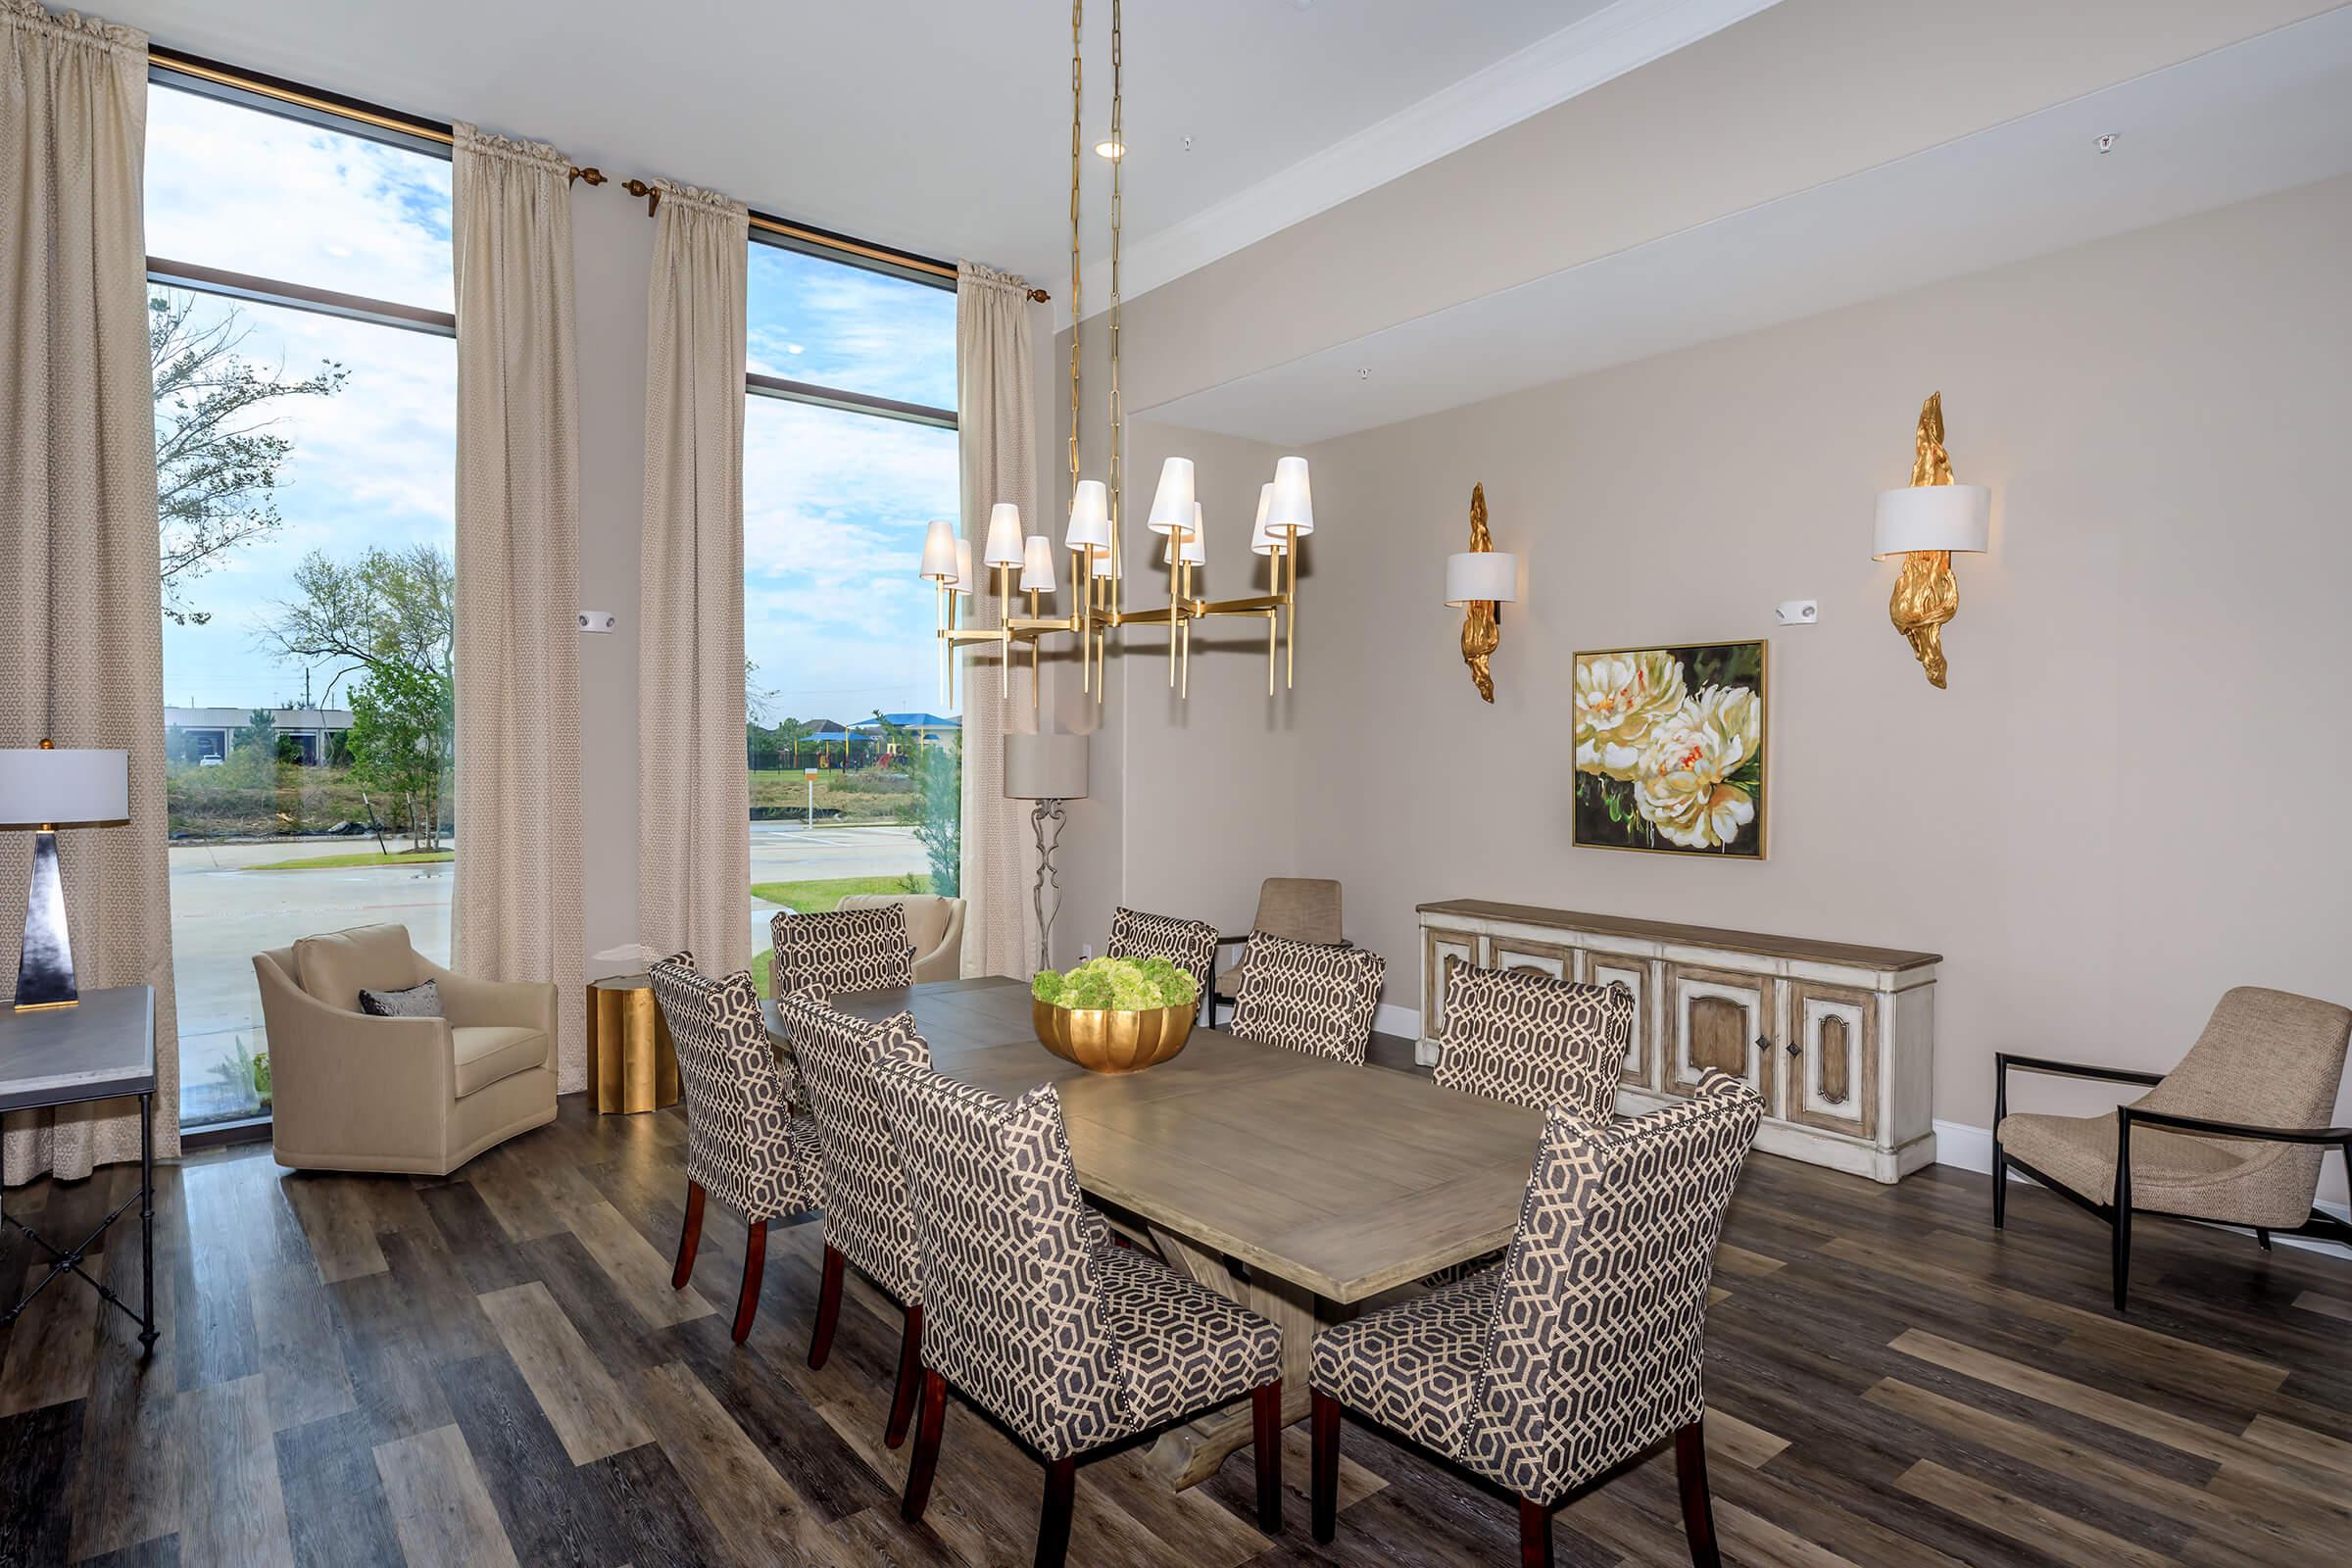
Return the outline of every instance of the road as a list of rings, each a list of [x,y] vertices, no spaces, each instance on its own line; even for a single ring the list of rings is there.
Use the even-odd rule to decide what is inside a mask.
[[[303,858],[365,852],[371,840],[349,839],[285,843],[172,846],[169,852],[178,1026],[182,1042],[183,1107],[191,1119],[234,1106],[224,1084],[215,1084],[217,1066],[231,1057],[240,1039],[259,1051],[261,1017],[252,956],[305,935],[377,922],[405,924],[417,951],[444,961],[449,950],[450,864],[264,871],[253,866]],[[752,881],[918,874],[928,869],[924,851],[909,827],[815,827],[780,822],[751,824]],[[766,919],[776,906],[756,901],[749,911],[756,951],[765,946]]]

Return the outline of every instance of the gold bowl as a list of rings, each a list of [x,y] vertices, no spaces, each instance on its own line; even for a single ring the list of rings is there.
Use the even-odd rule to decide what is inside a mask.
[[[1118,1074],[1139,1071],[1174,1057],[1183,1048],[1195,1023],[1195,1005],[1171,1006],[1134,1010],[1064,1008],[1033,998],[1033,1023],[1038,1038],[1051,1052],[1094,1073]]]

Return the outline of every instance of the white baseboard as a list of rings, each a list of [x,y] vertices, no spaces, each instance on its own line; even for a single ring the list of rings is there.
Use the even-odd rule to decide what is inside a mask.
[[[1420,1013],[1418,1007],[1385,1003],[1378,1006],[1374,1026],[1376,1032],[1397,1036],[1410,1040],[1417,1040],[1420,1033]]]
[[[1936,1119],[1934,1125],[1936,1141],[1936,1162],[1981,1174],[1990,1174],[1992,1138],[1989,1129]],[[2324,1251],[2339,1257],[2343,1255],[2341,1244],[2273,1235],[2278,1245]],[[2352,1206],[2321,1199],[2317,1208],[2352,1223]],[[2032,1178],[2012,1168],[2010,1181],[2035,1186]],[[2222,1229],[2242,1230],[2232,1226],[2215,1226]]]

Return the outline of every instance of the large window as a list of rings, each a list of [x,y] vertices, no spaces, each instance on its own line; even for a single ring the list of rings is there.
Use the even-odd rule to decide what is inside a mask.
[[[443,150],[325,116],[302,118],[159,71],[150,98],[146,192],[161,508],[170,861],[183,1125],[198,1126],[268,1111],[268,1049],[251,958],[304,935],[374,921],[404,923],[420,952],[446,958],[450,879],[455,370],[450,239],[451,169]]]
[[[956,715],[941,710],[933,589],[914,575],[927,519],[956,517],[959,492],[955,406],[955,298],[951,280],[854,265],[754,238],[748,289],[749,379],[745,445],[747,750],[752,801],[751,915],[758,975],[764,989],[768,918],[779,908],[828,910],[851,893],[955,892],[959,842],[960,737]]]

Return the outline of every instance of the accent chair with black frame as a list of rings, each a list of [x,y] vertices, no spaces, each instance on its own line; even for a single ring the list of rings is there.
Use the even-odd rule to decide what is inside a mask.
[[[925,1308],[920,1410],[902,1511],[908,1523],[921,1520],[935,1472],[950,1384],[1037,1451],[1047,1468],[1035,1561],[1050,1568],[1066,1557],[1079,1456],[1246,1395],[1252,1398],[1258,1523],[1268,1535],[1280,1531],[1281,1333],[1272,1323],[1137,1250],[1120,1248],[1079,1193],[1056,1090],[1042,1085],[1010,1102],[932,1071],[919,1039],[896,1044],[877,1069],[875,1082],[904,1164],[917,1242],[919,1293]]]
[[[777,1017],[795,1055],[819,1137],[825,1216],[820,1296],[808,1362],[812,1371],[826,1365],[840,1312],[846,1263],[854,1266],[904,1306],[904,1327],[896,1388],[885,1430],[885,1446],[897,1448],[906,1438],[919,1382],[923,1314],[916,1277],[915,1239],[901,1157],[875,1085],[876,1066],[886,1054],[903,1049],[927,1059],[927,1048],[905,1010],[876,1023],[835,1009],[812,985],[778,1002]]]
[[[1263,881],[1250,933],[1261,932],[1318,946],[1346,946],[1342,917],[1342,883],[1332,879],[1270,877]],[[1221,999],[1229,1004],[1239,999],[1245,971],[1245,956],[1216,976],[1210,990],[1207,1023],[1215,1027],[1217,1003]],[[1217,937],[1218,947],[1241,947],[1250,939],[1247,935]]]
[[[2008,1169],[2017,1169],[2110,1225],[2114,1308],[2126,1310],[2132,1212],[2162,1213],[2250,1228],[2266,1251],[2275,1233],[2317,1237],[2352,1246],[2352,1226],[2315,1207],[2325,1152],[2335,1148],[2352,1175],[2352,1128],[2325,1125],[2339,1090],[2352,1032],[2352,1009],[2289,993],[2244,986],[2226,992],[2194,1046],[2171,1073],[2162,1074],[2006,1054],[1996,1054],[1992,1204],[1995,1229],[2005,1227]],[[2009,1112],[2007,1090],[2011,1070],[2147,1086],[2151,1093],[2112,1112],[2087,1117]]]
[[[794,1070],[772,1053],[756,989],[747,970],[714,979],[696,972],[689,953],[651,965],[650,981],[676,1050],[688,1124],[687,1200],[672,1286],[685,1290],[697,1257],[707,1196],[741,1213],[750,1229],[732,1337],[739,1345],[749,1336],[757,1311],[770,1221],[809,1213],[818,1206],[821,1174],[817,1132],[813,1118],[792,1113],[799,1095]]]
[[[811,913],[780,911],[771,918],[771,994],[778,999],[812,985],[826,997],[907,986],[914,982],[914,954],[906,906],[894,902],[883,906]]]
[[[1316,1542],[1335,1539],[1342,1408],[1353,1410],[1519,1495],[1523,1564],[1551,1564],[1551,1517],[1562,1500],[1672,1437],[1690,1555],[1698,1568],[1718,1565],[1703,1446],[1703,1329],[1713,1257],[1727,1205],[1762,1117],[1763,1098],[1729,1075],[1711,1071],[1690,1100],[1633,1119],[1600,1120],[1566,1102],[1549,1107],[1513,1242],[1501,1265],[1324,1331],[1311,1350],[1312,1522]]]
[[[1370,950],[1295,941],[1260,931],[1250,936],[1244,953],[1242,987],[1227,1030],[1236,1037],[1361,1065],[1366,1057],[1385,971],[1385,958]]]
[[[1212,973],[1219,938],[1215,927],[1205,922],[1138,911],[1121,906],[1115,909],[1104,956],[1116,958],[1164,957],[1193,976],[1204,1009],[1211,1007]]]

